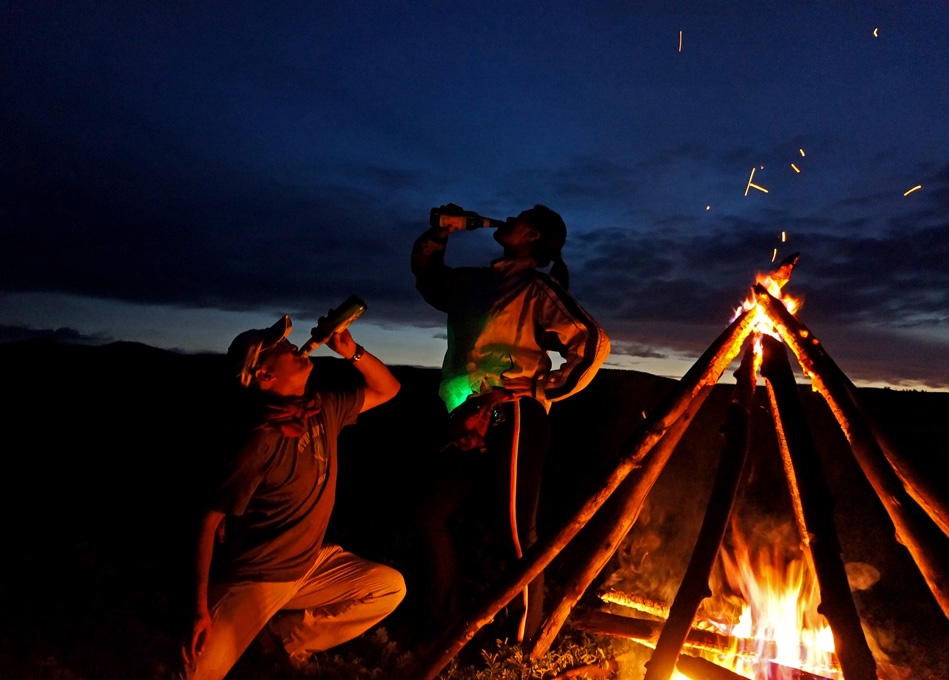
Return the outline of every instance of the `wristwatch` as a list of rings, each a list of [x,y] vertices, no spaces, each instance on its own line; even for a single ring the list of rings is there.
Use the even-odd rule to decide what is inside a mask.
[[[365,353],[364,347],[357,344],[355,351],[353,355],[350,359],[351,362],[356,363],[362,358]]]

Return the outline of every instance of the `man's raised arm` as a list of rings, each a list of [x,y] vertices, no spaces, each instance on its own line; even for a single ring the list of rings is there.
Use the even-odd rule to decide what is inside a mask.
[[[326,343],[329,348],[341,356],[351,361],[362,375],[365,382],[364,400],[360,413],[364,412],[388,401],[394,397],[400,389],[401,385],[383,362],[368,352],[354,341],[348,329],[340,333],[334,333]]]

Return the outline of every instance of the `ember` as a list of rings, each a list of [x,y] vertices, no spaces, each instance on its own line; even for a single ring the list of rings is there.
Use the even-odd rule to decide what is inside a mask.
[[[760,186],[753,183],[752,182],[754,176],[755,168],[753,168],[745,191],[745,196],[747,196],[750,188],[754,188],[764,193],[768,193],[768,190]]]

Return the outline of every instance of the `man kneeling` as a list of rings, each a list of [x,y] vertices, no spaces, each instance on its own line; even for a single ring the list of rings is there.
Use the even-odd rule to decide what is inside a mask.
[[[192,628],[182,650],[186,666],[183,676],[192,680],[222,679],[268,621],[293,660],[304,661],[314,652],[325,650],[354,638],[386,617],[399,605],[405,594],[405,583],[399,571],[369,561],[323,541],[335,499],[337,471],[337,435],[342,428],[355,422],[358,414],[392,399],[401,386],[385,365],[354,342],[348,330],[333,335],[326,343],[329,348],[355,364],[366,384],[341,391],[322,391],[307,386],[313,363],[286,339],[292,327],[287,315],[271,327],[239,334],[228,349],[228,359],[252,403],[250,419],[233,444],[235,452],[200,521],[195,564],[194,616]],[[213,552],[215,569],[214,581],[210,577]]]

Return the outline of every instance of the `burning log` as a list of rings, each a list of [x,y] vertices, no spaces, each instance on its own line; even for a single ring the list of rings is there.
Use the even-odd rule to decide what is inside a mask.
[[[834,636],[836,653],[847,680],[877,680],[877,671],[875,661],[867,643],[849,586],[833,515],[834,502],[823,473],[817,451],[809,431],[784,346],[775,339],[766,336],[762,338],[764,355],[761,371],[766,380],[779,443],[803,541],[810,551],[821,592],[821,604],[818,611],[828,619]]]
[[[537,660],[546,654],[573,608],[593,581],[610,560],[636,521],[646,498],[679,442],[711,390],[707,385],[689,403],[684,413],[666,433],[660,442],[643,459],[642,467],[630,474],[616,493],[620,503],[619,521],[610,521],[594,542],[601,546],[579,569],[569,581],[561,594],[560,599],[545,621],[536,638],[530,656]]]
[[[885,456],[853,398],[853,389],[846,387],[849,382],[806,327],[786,311],[783,304],[769,294],[763,287],[756,285],[755,290],[758,303],[766,311],[782,338],[791,348],[805,372],[811,377],[815,390],[821,393],[850,443],[854,456],[883,505],[895,528],[897,540],[907,548],[944,614],[949,618],[949,553],[939,532],[926,522],[926,516],[905,488],[897,472]]]
[[[652,647],[661,635],[663,622],[627,617],[596,610],[575,610],[570,622],[574,627],[590,633],[630,639]],[[693,651],[707,651],[720,654],[732,653],[735,649],[753,648],[760,643],[756,640],[739,638],[692,627],[688,632],[684,647]],[[696,680],[716,680],[720,678],[736,679],[744,677],[706,660],[685,654],[680,654],[676,663],[677,670]],[[828,680],[824,677],[771,662],[773,669],[782,671],[785,675],[772,674],[772,677],[788,678],[792,680]]]
[[[682,654],[676,664],[676,669],[693,680],[749,680],[744,676],[733,672],[703,658]],[[772,662],[769,666],[774,670],[766,677],[780,678],[787,680],[830,680],[822,676],[818,676],[799,669],[791,668]]]
[[[741,364],[735,375],[738,382],[724,424],[725,441],[707,509],[693,553],[679,589],[671,606],[669,618],[663,627],[655,651],[646,665],[645,680],[669,680],[675,670],[676,662],[702,600],[710,596],[709,578],[724,537],[746,460],[750,436],[749,427],[750,411],[754,395],[756,378],[754,348],[749,342]]]
[[[630,639],[654,646],[662,631],[665,622],[624,616],[596,610],[583,610],[575,609],[571,621],[573,627],[587,632]],[[692,628],[688,632],[685,645],[692,648],[723,652],[740,643],[736,638],[707,630]]]
[[[421,680],[433,680],[441,670],[474,636],[486,624],[555,558],[567,543],[577,534],[633,469],[639,466],[642,459],[675,423],[698,393],[706,386],[713,386],[740,350],[742,344],[751,331],[752,316],[746,312],[740,315],[715,341],[680,380],[673,391],[637,432],[624,443],[620,462],[607,478],[599,491],[595,492],[558,533],[534,545],[498,584],[494,592],[474,615],[449,631],[432,646],[433,651],[420,662],[416,676]]]
[[[663,619],[667,619],[669,615],[669,606],[662,602],[639,596],[633,595],[612,589],[599,594],[599,598],[604,602],[617,604],[634,609],[640,612],[649,614]]]
[[[803,670],[782,665],[776,662],[770,662],[769,666],[772,670],[770,677],[784,678],[787,680],[829,680],[828,678],[810,673]]]
[[[717,665],[703,658],[682,654],[679,657],[676,663],[676,669],[681,673],[687,676],[692,680],[750,680],[746,677]]]

